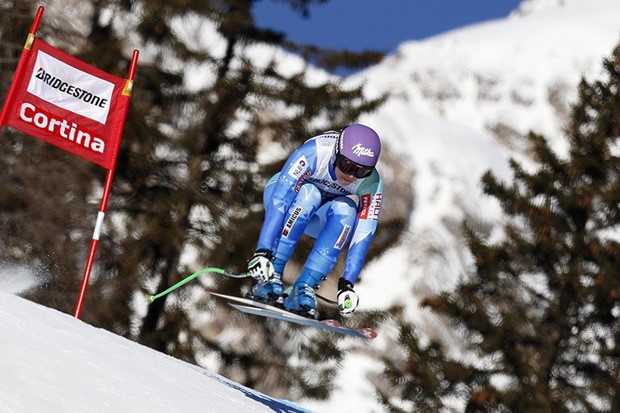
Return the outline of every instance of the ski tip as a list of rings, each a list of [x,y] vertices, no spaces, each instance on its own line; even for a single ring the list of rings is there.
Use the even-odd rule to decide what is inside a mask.
[[[357,331],[364,335],[366,339],[370,340],[374,340],[377,336],[378,335],[376,331],[371,328],[362,328]]]
[[[149,295],[147,298],[148,302],[151,303],[155,300],[155,297],[153,295]]]

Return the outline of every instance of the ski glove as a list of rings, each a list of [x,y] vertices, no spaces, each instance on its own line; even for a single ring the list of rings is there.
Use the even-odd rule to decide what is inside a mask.
[[[248,263],[247,272],[248,274],[257,280],[263,282],[268,282],[274,274],[273,264],[271,262],[272,254],[270,251],[261,249],[262,250],[257,250],[253,256]]]
[[[341,277],[338,282],[338,291],[337,295],[338,307],[341,315],[346,316],[351,315],[355,311],[358,306],[359,302],[359,297],[353,289],[353,284]]]

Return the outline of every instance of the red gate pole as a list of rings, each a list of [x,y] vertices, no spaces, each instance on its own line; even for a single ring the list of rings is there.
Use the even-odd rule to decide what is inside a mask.
[[[113,159],[112,165],[108,170],[104,187],[103,195],[101,200],[96,224],[91,243],[87,260],[84,271],[80,290],[74,313],[74,318],[80,318],[83,306],[83,302],[85,297],[88,286],[94,260],[99,241],[99,237],[107,208],[108,199],[111,191],[113,178],[116,166],[116,159],[118,152],[117,150],[114,161]],[[128,77],[123,95],[129,96],[131,92],[137,66],[138,56],[138,51],[134,50],[128,73]],[[122,115],[123,122],[117,127],[116,132],[119,136],[118,142],[120,146],[120,135],[122,132],[124,121],[128,107],[128,103],[123,108],[124,112]]]

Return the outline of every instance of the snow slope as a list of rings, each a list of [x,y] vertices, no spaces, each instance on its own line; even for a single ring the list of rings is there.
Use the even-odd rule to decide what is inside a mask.
[[[95,328],[63,313],[33,303],[2,291],[0,295],[0,323],[2,330],[0,341],[0,410],[4,413],[66,413],[70,412],[93,413],[220,413],[257,412],[302,413],[308,411],[288,402],[274,399],[192,365],[177,360],[104,330]]]

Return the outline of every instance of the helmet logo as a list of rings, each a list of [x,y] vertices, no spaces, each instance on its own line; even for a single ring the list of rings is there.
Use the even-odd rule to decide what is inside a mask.
[[[371,148],[367,148],[358,143],[351,148],[354,155],[359,156],[367,156],[373,158],[374,158],[374,153]]]

